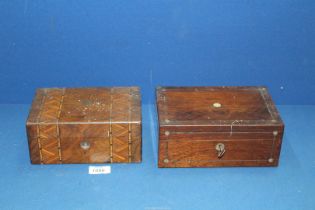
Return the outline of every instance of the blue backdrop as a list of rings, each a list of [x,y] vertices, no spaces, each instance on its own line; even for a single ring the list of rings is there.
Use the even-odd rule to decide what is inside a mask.
[[[181,209],[298,209],[315,210],[315,174],[315,106],[299,106],[315,103],[315,0],[155,0],[20,0],[0,0],[0,142],[1,146],[0,164],[0,209],[120,209],[170,210]],[[157,168],[158,137],[154,101],[154,88],[159,85],[267,85],[277,104],[285,104],[277,106],[286,125],[279,167],[268,168],[162,169]],[[25,130],[25,121],[35,89],[40,87],[119,86],[138,85],[142,88],[143,102],[143,162],[139,164],[112,164],[112,173],[104,176],[87,175],[88,164],[70,165],[30,165]],[[11,103],[25,103],[20,105]]]
[[[36,87],[53,87],[137,85],[141,86],[144,102],[153,102],[155,85],[267,85],[277,104],[315,104],[315,97],[309,97],[315,93],[315,73],[315,0],[277,0],[208,0],[204,1],[164,0],[119,1],[39,0],[27,1],[1,0],[0,8],[0,103],[30,103]]]

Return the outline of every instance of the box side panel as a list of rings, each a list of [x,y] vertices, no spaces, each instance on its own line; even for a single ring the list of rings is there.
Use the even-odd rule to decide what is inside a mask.
[[[131,162],[141,162],[142,160],[142,124],[140,123],[136,124],[133,124],[132,126],[131,135],[131,139],[129,147],[129,156],[131,156]]]
[[[131,122],[132,122],[131,126],[131,130],[129,144],[129,156],[129,160],[132,162],[141,162],[142,160],[142,118],[141,99],[141,95],[140,90],[138,87],[135,87],[131,88],[131,98],[132,96],[131,103]]]
[[[30,154],[31,162],[35,164],[54,164],[61,163],[60,156],[60,139],[56,136],[57,126],[55,125],[47,125],[33,124],[31,125],[27,125],[27,129],[28,139]]]
[[[275,140],[273,148],[274,153],[273,154],[273,158],[274,158],[276,162],[275,165],[279,165],[278,164],[280,160],[280,157],[282,144],[284,132],[284,128],[285,126],[283,125],[279,127],[279,131],[276,137],[275,136]]]
[[[28,141],[29,151],[30,159],[32,164],[40,164],[41,162],[41,156],[39,147],[37,139],[33,137],[37,136],[37,130],[36,125],[26,125],[26,129]]]

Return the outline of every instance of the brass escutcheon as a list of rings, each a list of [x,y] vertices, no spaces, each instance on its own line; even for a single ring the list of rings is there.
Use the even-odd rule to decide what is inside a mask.
[[[213,106],[215,108],[219,108],[223,105],[220,104],[222,103],[217,102],[213,103],[212,107]]]
[[[80,142],[80,147],[84,150],[88,150],[90,147],[90,143],[86,140]]]

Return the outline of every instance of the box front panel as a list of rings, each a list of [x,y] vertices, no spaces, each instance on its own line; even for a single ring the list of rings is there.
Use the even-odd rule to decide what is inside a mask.
[[[127,123],[123,124],[60,124],[62,125],[48,124],[34,125],[28,126],[30,156],[32,164],[50,164],[73,163],[118,163],[141,162],[141,124],[130,124]]]
[[[268,161],[271,156],[273,144],[271,140],[259,140],[254,142],[252,141],[182,141],[173,141],[163,142],[161,145],[161,149],[166,151],[161,151],[160,164],[161,167],[180,167],[182,166],[187,167],[210,166],[224,165],[226,166],[230,165],[231,167],[236,162],[242,162],[246,165],[250,165],[263,164],[273,165],[275,160],[271,162]],[[220,144],[224,145],[225,150],[224,155],[220,158],[216,147]]]
[[[159,167],[204,167],[227,166],[274,166],[278,164],[282,137],[282,133],[274,132],[255,132],[253,133],[247,132],[238,133],[216,132],[184,133],[178,132],[168,132],[160,134],[159,149]]]

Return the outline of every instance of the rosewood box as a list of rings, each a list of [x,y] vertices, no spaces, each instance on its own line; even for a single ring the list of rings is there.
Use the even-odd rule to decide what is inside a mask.
[[[140,93],[139,88],[135,87],[116,87],[112,88],[56,88],[38,89],[35,97],[26,123],[31,163],[36,164],[84,163],[122,163],[141,162],[141,116]]]
[[[157,102],[159,125],[159,150],[158,167],[208,167],[231,166],[278,166],[282,138],[284,129],[284,125],[274,104],[265,87],[161,87],[157,89]]]

